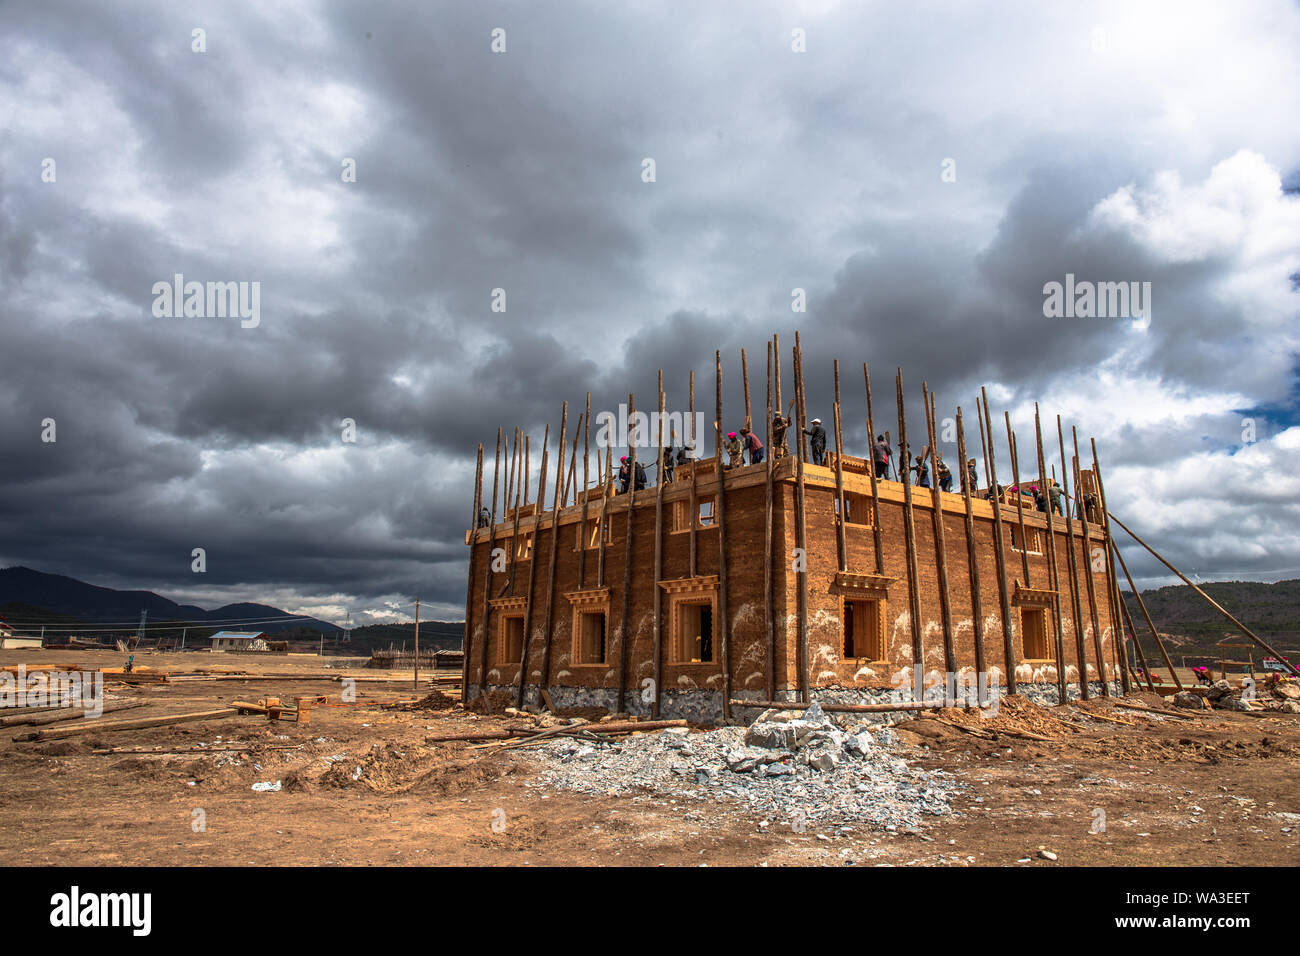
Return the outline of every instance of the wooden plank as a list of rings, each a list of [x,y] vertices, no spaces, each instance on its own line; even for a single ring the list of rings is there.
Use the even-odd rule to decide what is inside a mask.
[[[88,712],[84,707],[62,707],[55,710],[41,713],[15,714],[0,718],[0,726],[42,725],[86,717]],[[147,701],[128,701],[117,703],[105,703],[99,713],[104,714],[146,706],[151,702]],[[97,715],[86,719],[99,719]]]
[[[1047,477],[1039,407],[1035,401],[1034,412],[1035,441],[1040,495],[1046,507],[1047,523],[1047,556],[1052,592],[1052,603],[1055,637],[1054,646],[1057,666],[1058,706],[1067,703],[1068,693],[1065,675],[1064,636],[1061,614],[1059,569],[1050,492]],[[1087,697],[1087,680],[1082,680],[1081,696]]]
[[[730,691],[731,685],[730,662],[730,629],[728,617],[728,567],[726,550],[727,536],[727,526],[725,508],[725,479],[722,461],[722,372],[720,351],[715,351],[715,413],[718,426],[715,430],[715,461],[718,485],[715,501],[715,518],[718,530],[718,623],[720,627],[720,640],[715,641],[720,647],[723,713],[724,719],[730,719]]]
[[[994,520],[994,554],[998,575],[999,597],[1003,638],[1004,662],[1007,694],[1015,695],[1017,684],[1015,673],[1016,663],[1013,646],[1005,548],[1005,538],[997,482],[993,435],[986,388],[981,387],[981,428],[987,438],[985,456],[989,479],[990,497]]]
[[[962,409],[958,405],[956,412],[958,451],[961,467],[962,492],[965,506],[964,513],[969,577],[973,619],[973,634],[977,677],[981,686],[988,671],[984,635],[984,621],[977,545],[975,535],[972,498],[973,494],[966,465],[967,451],[964,435],[964,423]]]
[[[904,500],[904,536],[909,607],[913,676],[913,687],[918,690],[923,687],[924,662],[917,562],[912,490],[910,478],[910,450],[906,438],[905,404],[901,367],[896,371],[896,398],[899,432],[900,463],[904,466],[899,471],[903,486]]]
[[[524,607],[524,627],[518,681],[516,691],[516,706],[522,707],[528,673],[530,653],[532,648],[533,595],[535,588],[540,549],[540,530],[535,521],[530,553],[528,581]],[[538,479],[537,502],[535,513],[539,515],[544,501],[546,474],[549,456],[549,422],[544,433],[543,447]],[[529,447],[527,435],[525,441],[525,448]],[[530,472],[525,471],[525,478],[529,477]]]
[[[12,739],[16,742],[24,742],[63,738],[77,735],[88,732],[111,732],[171,725],[180,723],[236,716],[237,712],[233,706],[219,709],[186,714],[133,719],[118,721],[105,721],[98,719],[90,719],[77,724],[20,734]]]
[[[665,487],[665,478],[663,465],[664,443],[664,424],[666,401],[663,383],[663,370],[658,370],[658,431],[659,465],[655,499],[654,561],[653,649],[653,695],[651,705],[651,717],[659,719],[663,673],[662,659],[663,653],[662,628],[662,590],[659,586],[663,571],[663,498]]]
[[[493,552],[496,546],[496,525],[498,485],[500,474],[503,430],[498,426],[493,480],[492,501],[489,525],[489,539],[485,564],[482,609],[482,644],[480,648],[480,665],[478,686],[480,695],[485,694],[488,666],[488,650],[491,636],[490,621],[491,606],[490,602],[493,571]],[[464,657],[464,673],[468,674],[471,659]],[[468,700],[467,695],[463,695],[462,700]]]
[[[943,635],[946,673],[954,680],[958,669],[955,650],[947,571],[945,533],[937,465],[937,438],[935,402],[927,383],[923,381],[923,402],[925,406],[931,475],[932,524],[935,541],[937,584],[939,589],[941,620]]]

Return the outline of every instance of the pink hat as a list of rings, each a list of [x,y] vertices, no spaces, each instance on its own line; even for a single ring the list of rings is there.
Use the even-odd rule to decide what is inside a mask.
[[[628,460],[628,456],[622,456],[621,458],[621,462],[627,462]]]
[[[729,432],[727,437],[733,438],[737,437],[737,433],[735,432]]]

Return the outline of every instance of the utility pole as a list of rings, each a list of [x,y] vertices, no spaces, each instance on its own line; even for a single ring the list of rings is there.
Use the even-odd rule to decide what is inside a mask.
[[[186,638],[188,627],[183,628],[182,640],[180,650],[184,651]]]
[[[418,693],[419,683],[419,621],[420,601],[417,597],[415,604],[414,648],[414,688]]]

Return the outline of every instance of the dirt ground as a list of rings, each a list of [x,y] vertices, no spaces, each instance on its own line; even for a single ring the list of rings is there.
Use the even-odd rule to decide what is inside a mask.
[[[961,785],[952,816],[931,818],[919,831],[796,832],[779,820],[766,827],[725,803],[706,804],[665,795],[602,797],[530,787],[540,758],[524,749],[426,741],[429,736],[519,726],[519,718],[470,714],[455,705],[459,685],[439,682],[442,709],[398,710],[385,703],[415,698],[410,680],[358,683],[356,703],[340,701],[340,684],[306,677],[327,672],[318,657],[141,653],[135,663],[172,672],[249,671],[247,681],[188,681],[135,685],[106,682],[108,701],[149,700],[148,706],[102,717],[103,721],[207,710],[268,696],[329,695],[305,725],[252,714],[155,728],[78,735],[64,739],[16,743],[13,737],[42,727],[0,727],[0,864],[13,865],[740,865],[1295,865],[1300,862],[1300,798],[1292,781],[1300,765],[1300,715],[1205,712],[1186,720],[1157,719],[1101,701],[1047,710],[1010,698],[996,719],[956,711],[896,725],[908,760],[952,773]],[[121,666],[122,654],[8,651],[0,654],[0,665]],[[97,748],[195,750],[204,744],[208,753],[94,753]],[[254,792],[253,784],[278,782],[280,791]],[[302,675],[302,680],[259,680],[259,676]],[[1154,704],[1160,698],[1143,693],[1130,700]],[[383,675],[353,666],[350,676]]]

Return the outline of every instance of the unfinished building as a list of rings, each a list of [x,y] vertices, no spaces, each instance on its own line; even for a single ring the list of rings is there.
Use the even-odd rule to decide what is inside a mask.
[[[908,692],[929,698],[961,684],[1055,701],[1127,692],[1129,677],[1118,627],[1121,609],[1095,446],[1084,463],[1074,434],[1068,447],[1058,418],[1046,444],[1038,413],[1027,459],[1005,415],[1007,461],[998,461],[987,397],[977,404],[978,436],[968,436],[961,408],[955,416],[958,462],[983,458],[982,490],[962,466],[951,468],[960,490],[916,487],[906,466],[879,479],[870,459],[843,451],[839,363],[834,363],[835,397],[825,465],[814,465],[808,453],[801,350],[796,333],[790,453],[773,448],[773,409],[783,409],[779,337],[769,341],[765,447],[779,454],[731,468],[723,461],[722,432],[712,437],[714,456],[678,465],[671,479],[618,494],[609,449],[590,466],[590,394],[566,463],[568,411],[565,405],[552,479],[545,449],[534,501],[519,475],[530,473],[517,435],[503,462],[500,430],[489,500],[480,445],[467,588],[464,699],[507,693],[510,701],[709,721],[751,718],[762,701],[886,702]],[[896,378],[897,436],[873,415],[869,372],[863,364],[868,435],[884,434],[897,459],[910,463],[901,369]],[[1053,452],[1067,490],[1065,516],[1037,509],[1020,484],[1048,488]],[[934,397],[924,390],[923,455],[930,475],[939,475]],[[721,354],[715,356],[716,421],[723,421]],[[742,351],[746,421],[750,421],[748,363]],[[641,461],[656,461],[664,434],[643,454]],[[696,413],[692,374],[690,419]]]

